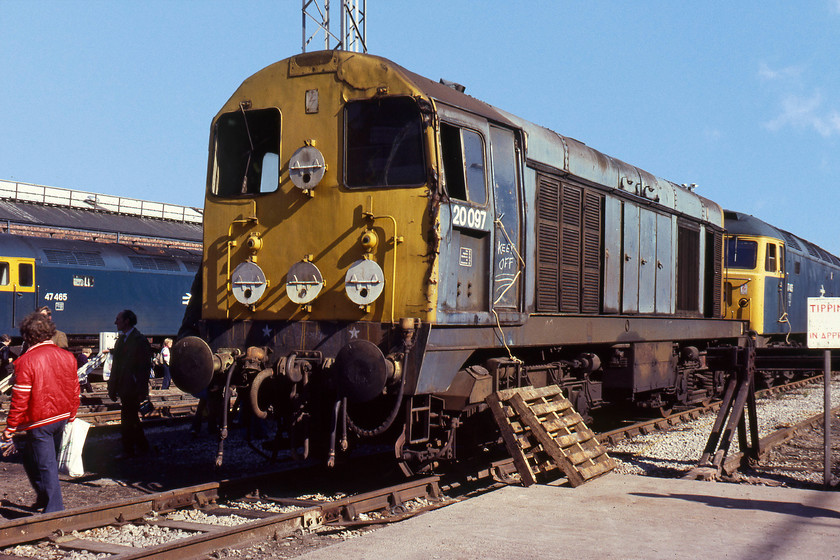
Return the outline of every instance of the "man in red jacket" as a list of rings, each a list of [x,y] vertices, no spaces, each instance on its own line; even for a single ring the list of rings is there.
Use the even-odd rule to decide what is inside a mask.
[[[15,363],[15,383],[12,390],[11,404],[5,428],[0,439],[7,443],[17,431],[26,431],[23,454],[23,464],[30,481],[37,494],[34,509],[44,508],[45,513],[63,510],[63,504],[58,474],[58,462],[57,457],[65,425],[74,420],[80,403],[76,361],[73,354],[56,346],[51,339],[55,334],[56,329],[50,318],[36,311],[23,319],[19,330],[29,348]]]

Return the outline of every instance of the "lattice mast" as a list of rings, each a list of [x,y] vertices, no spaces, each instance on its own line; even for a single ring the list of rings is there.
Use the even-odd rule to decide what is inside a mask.
[[[307,46],[322,35],[324,39],[324,50],[337,49],[358,52],[367,52],[366,33],[366,0],[340,0],[341,7],[340,22],[340,33],[336,36],[330,29],[330,0],[302,0],[302,52],[307,52]],[[307,29],[309,24],[309,30],[314,29],[310,34]]]

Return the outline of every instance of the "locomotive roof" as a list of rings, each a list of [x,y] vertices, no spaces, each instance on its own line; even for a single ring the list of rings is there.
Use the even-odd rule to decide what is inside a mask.
[[[724,209],[725,228],[728,234],[737,235],[746,235],[770,237],[783,240],[788,248],[803,255],[808,253],[811,257],[840,266],[840,258],[826,251],[820,247],[789,232],[771,225],[749,214]]]
[[[4,230],[8,231],[10,224],[37,227],[48,227],[75,231],[96,232],[200,243],[202,239],[201,211],[187,207],[124,198],[23,183],[0,181],[0,225],[5,225]]]
[[[648,204],[656,203],[680,213],[722,227],[723,221],[721,208],[714,202],[698,195],[691,189],[655,176],[648,172],[586,146],[583,142],[564,136],[481,101],[455,88],[414,73],[387,59],[373,55],[338,51],[317,51],[294,56],[289,59],[290,63],[297,66],[338,65],[358,59],[374,59],[394,70],[426,95],[442,102],[465,110],[497,123],[524,130],[527,135],[526,149],[527,158],[532,162],[555,168],[559,173],[570,173],[586,181],[632,195],[643,200]]]

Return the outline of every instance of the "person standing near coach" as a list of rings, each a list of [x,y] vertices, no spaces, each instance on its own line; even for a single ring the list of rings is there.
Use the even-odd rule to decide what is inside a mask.
[[[137,320],[135,313],[127,309],[117,313],[115,324],[121,333],[112,352],[113,358],[111,373],[108,383],[108,393],[112,400],[119,398],[121,405],[121,432],[124,458],[147,453],[149,449],[149,444],[143,432],[139,412],[140,404],[148,398],[151,363],[153,353],[149,342],[135,327]]]
[[[51,340],[59,347],[63,349],[68,349],[69,345],[67,336],[64,332],[59,330],[56,328],[55,334]],[[38,309],[38,312],[48,317],[52,322],[52,310],[47,306],[43,306]]]
[[[80,403],[76,361],[71,353],[58,347],[51,339],[57,330],[49,317],[37,311],[24,318],[20,326],[20,332],[29,347],[27,352],[15,361],[15,383],[12,390],[12,399],[5,429],[0,437],[1,441],[8,442],[18,430],[28,432],[24,438],[23,465],[37,496],[33,509],[44,509],[45,513],[64,510],[58,473],[58,454],[65,425],[74,420]]]

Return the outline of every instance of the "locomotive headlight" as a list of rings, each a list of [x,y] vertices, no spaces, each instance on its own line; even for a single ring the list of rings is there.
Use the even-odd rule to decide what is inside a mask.
[[[315,188],[323,178],[327,166],[323,155],[317,148],[312,145],[307,145],[298,149],[292,156],[289,162],[289,175],[294,185],[300,189],[307,191]]]
[[[255,263],[248,261],[242,263],[235,268],[231,277],[231,290],[236,300],[245,305],[253,305],[261,298],[264,293],[267,286],[266,276],[259,266]]]
[[[314,263],[306,261],[301,261],[291,266],[286,278],[286,293],[290,300],[296,304],[303,305],[310,303],[318,296],[325,283],[319,269]]]
[[[361,259],[352,264],[345,275],[345,291],[350,300],[358,305],[363,306],[371,304],[381,295],[384,288],[384,275],[380,266],[374,261],[367,259]]]

